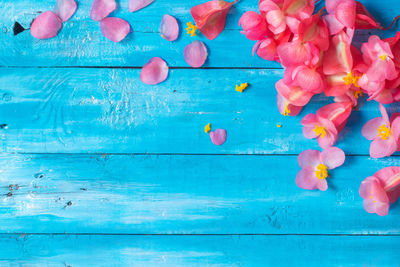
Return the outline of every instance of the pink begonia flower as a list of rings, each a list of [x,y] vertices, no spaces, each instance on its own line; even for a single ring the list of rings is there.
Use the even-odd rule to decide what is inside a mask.
[[[261,13],[266,19],[268,25],[268,29],[274,34],[279,34],[283,32],[288,28],[293,32],[297,34],[300,21],[310,17],[314,10],[315,0],[264,0],[259,2],[259,8]]]
[[[54,37],[57,35],[62,26],[62,23],[67,21],[75,13],[77,6],[75,0],[57,0],[54,12],[50,11],[47,11],[41,14],[32,22],[31,26],[30,31],[33,37],[40,39],[46,39]]]
[[[399,149],[400,139],[400,113],[393,113],[389,121],[389,118],[387,112],[385,108],[382,104],[379,104],[379,108],[383,117],[378,117],[371,120],[367,122],[364,126],[362,130],[362,134],[365,138],[369,140],[373,140],[370,146],[370,156],[373,158],[380,158],[389,156]]]
[[[174,41],[178,38],[179,32],[179,25],[177,21],[173,16],[166,14],[162,17],[162,18],[160,26],[160,33],[163,38],[169,41]]]
[[[168,76],[169,69],[165,61],[162,59],[158,57],[153,57],[155,58],[150,59],[143,67],[140,74],[140,79],[143,83],[147,84],[152,85],[158,84],[164,81]]]
[[[144,8],[145,7],[146,7],[155,1],[156,0],[130,0],[128,6],[128,8],[130,12],[134,12]]]
[[[291,67],[303,65],[317,65],[320,60],[320,52],[318,48],[313,44],[309,42],[305,43],[297,39],[295,39],[290,42],[283,43],[277,47],[277,51],[281,64],[285,67]]]
[[[202,66],[205,62],[208,56],[207,48],[206,47],[203,42],[197,40],[187,45],[184,49],[184,58],[187,63],[192,67],[194,68],[198,68]]]
[[[296,177],[296,185],[301,188],[305,189],[310,190],[318,189],[322,191],[326,191],[328,187],[326,179],[329,175],[328,174],[328,170],[331,170],[340,166],[344,163],[345,159],[345,154],[341,149],[334,147],[330,147],[321,152],[317,150],[306,150],[301,153],[298,157],[298,164],[302,168],[298,173]]]
[[[95,21],[100,21],[105,18],[112,12],[116,9],[117,5],[115,0],[93,0],[92,6],[90,14],[91,19]]]
[[[363,204],[365,210],[369,213],[375,213],[381,216],[385,216],[388,214],[389,210],[390,203],[395,203],[398,199],[400,195],[400,167],[387,167],[380,170],[372,176],[366,178],[361,184],[359,191],[360,196],[364,199]]]
[[[340,132],[344,127],[351,113],[352,107],[352,102],[344,102],[342,103],[335,103],[329,104],[317,110],[316,114],[309,114],[304,117],[301,122],[303,126],[303,134],[306,138],[311,139],[317,138],[318,143],[321,148],[325,149],[335,144],[337,137]]]
[[[258,42],[254,45],[252,53],[254,54],[256,52],[258,56],[266,60],[281,62],[279,56],[277,52],[277,47],[281,44],[285,43],[289,40],[292,35],[292,33],[288,30],[276,36],[273,38],[266,38],[262,40],[256,41]]]
[[[292,104],[286,99],[281,95],[278,92],[277,97],[277,104],[279,112],[284,116],[295,116],[299,114],[303,107],[304,106],[297,106]]]
[[[268,32],[267,29],[267,25],[265,19],[259,14],[253,11],[248,11],[242,15],[239,21],[239,25],[243,28],[242,34],[245,34],[248,39],[253,40],[262,40],[266,37]]]
[[[102,34],[107,38],[114,42],[119,42],[123,40],[127,35],[130,31],[130,26],[128,22],[122,19],[114,17],[107,17],[100,21],[100,26]]]
[[[318,94],[323,92],[325,87],[325,81],[322,74],[318,68],[305,66],[301,66],[293,67],[288,67],[285,71],[283,79],[282,79],[284,83],[290,87],[300,87],[302,91],[308,92],[314,94]]]
[[[209,133],[212,143],[218,146],[219,146],[225,143],[227,136],[227,134],[226,130],[222,129],[217,129],[214,131],[210,131]]]
[[[190,11],[193,18],[198,29],[204,36],[210,40],[214,39],[222,32],[225,27],[226,17],[230,9],[238,0],[231,2],[227,2],[223,0],[214,0],[192,7]]]

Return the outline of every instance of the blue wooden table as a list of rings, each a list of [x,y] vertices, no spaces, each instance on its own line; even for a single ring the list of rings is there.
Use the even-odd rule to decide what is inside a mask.
[[[257,10],[257,1],[241,0],[230,12],[225,31],[215,40],[209,41],[202,36],[191,37],[183,32],[177,42],[169,42],[161,38],[158,31],[161,17],[166,13],[176,16],[184,27],[191,19],[189,9],[204,0],[156,0],[154,4],[136,13],[128,13],[128,0],[121,1],[115,15],[129,21],[134,31],[122,43],[113,43],[102,36],[98,24],[89,18],[91,0],[80,0],[77,13],[66,23],[57,37],[47,40],[35,40],[28,31],[13,36],[13,26],[16,21],[27,28],[40,11],[52,10],[55,0],[0,0],[0,170],[0,266],[350,266],[400,266],[400,204],[393,205],[388,216],[382,217],[364,212],[358,191],[361,181],[383,167],[399,165],[399,156],[376,160],[368,156],[369,142],[361,136],[361,128],[366,121],[379,115],[377,103],[365,102],[351,115],[348,125],[340,135],[338,146],[346,152],[347,159],[344,166],[335,170],[326,192],[301,190],[294,182],[298,170],[297,155],[305,149],[318,149],[317,143],[302,137],[300,119],[332,100],[316,96],[298,117],[282,117],[277,110],[274,83],[284,75],[280,65],[251,56],[252,43],[241,34],[237,24],[241,14],[249,10]],[[161,56],[171,68],[169,77],[165,82],[155,86],[144,85],[139,79],[140,68],[153,56]],[[184,61],[182,48],[195,39],[203,40],[209,49],[209,58],[203,69],[191,69]],[[362,1],[385,26],[400,12],[399,0],[381,1]],[[213,145],[203,129],[208,122],[214,127],[227,129],[228,141],[220,147]],[[242,94],[235,91],[235,85],[247,81],[251,86]],[[358,38],[365,40],[371,32],[358,33]],[[393,112],[399,105],[388,108]],[[395,35],[393,31],[384,34]]]

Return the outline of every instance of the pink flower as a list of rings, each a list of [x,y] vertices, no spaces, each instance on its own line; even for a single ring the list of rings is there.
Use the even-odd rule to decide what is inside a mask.
[[[265,38],[267,34],[267,25],[265,20],[262,16],[257,13],[253,11],[249,11],[245,13],[244,13],[240,19],[239,22],[239,26],[242,26],[243,30],[241,33],[246,35],[247,38],[251,40],[261,40]]]
[[[369,140],[373,140],[370,146],[370,156],[374,158],[380,158],[392,155],[395,151],[399,149],[400,139],[400,113],[393,113],[389,121],[389,118],[386,110],[382,104],[379,104],[379,108],[383,117],[378,117],[371,120],[367,122],[364,126],[362,130],[362,134],[365,138]]]
[[[315,150],[307,150],[302,152],[298,157],[298,164],[302,168],[298,173],[296,177],[296,185],[304,189],[311,190],[318,189],[322,191],[326,191],[328,187],[326,179],[329,176],[327,171],[340,166],[344,163],[345,159],[345,153],[340,149],[335,147],[331,147],[326,149],[322,152]]]
[[[306,138],[310,139],[317,138],[318,143],[321,148],[325,149],[329,147],[334,145],[337,139],[338,134],[344,127],[350,115],[352,108],[352,102],[344,102],[342,103],[335,103],[329,104],[319,109],[316,114],[309,114],[304,117],[301,122],[303,126],[303,134]]]
[[[385,216],[388,214],[390,203],[395,203],[400,195],[400,167],[387,167],[380,170],[372,176],[366,178],[361,184],[359,191],[360,196],[364,199],[363,204],[365,210],[369,213],[375,213],[381,216]]]
[[[295,116],[299,114],[303,107],[304,106],[297,106],[292,104],[286,99],[281,95],[278,92],[277,97],[277,104],[279,112],[284,116]]]
[[[210,40],[214,39],[222,32],[225,27],[226,17],[230,9],[238,0],[231,2],[227,2],[223,0],[214,0],[192,7],[190,11],[192,16],[195,21],[196,25],[200,31],[204,36]]]

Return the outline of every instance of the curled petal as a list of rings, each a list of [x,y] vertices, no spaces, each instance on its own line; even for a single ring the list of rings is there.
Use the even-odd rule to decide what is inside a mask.
[[[76,4],[75,0],[57,0],[55,10],[55,12],[63,22],[68,21],[70,18],[75,12],[77,8],[77,4]]]
[[[225,129],[217,129],[213,132],[209,132],[212,143],[218,146],[219,146],[225,143],[227,137],[227,133]]]
[[[298,173],[296,177],[296,185],[301,188],[304,189],[309,190],[313,190],[319,188],[317,187],[318,183],[318,179],[315,175],[315,171],[313,170],[305,169],[301,169]]]
[[[383,120],[388,127],[390,124],[389,117],[385,107],[381,104],[379,104],[379,109],[382,115]]]
[[[155,1],[156,0],[130,0],[128,6],[128,8],[130,12],[134,12],[144,8],[145,7],[149,5]]]
[[[207,49],[203,42],[196,40],[184,48],[184,57],[186,62],[191,66],[195,68],[201,67],[205,62],[207,58],[208,54]]]
[[[93,0],[92,8],[91,11],[90,15],[91,19],[96,21],[100,21],[106,17],[112,12],[116,9],[116,4],[115,0]]]
[[[167,78],[169,69],[165,61],[159,57],[155,57],[151,59],[150,58],[149,62],[144,65],[142,69],[140,74],[140,78],[142,82],[147,84],[154,85],[162,82]]]
[[[301,168],[306,169],[314,170],[317,165],[321,163],[320,156],[321,152],[317,150],[306,150],[299,154],[297,161],[298,159],[298,163]]]
[[[39,15],[33,22],[30,30],[33,37],[40,39],[46,39],[50,38],[55,37],[62,26],[62,22],[60,18],[53,12],[52,11],[48,11]]]
[[[400,167],[387,167],[380,170],[374,174],[374,178],[375,176],[379,181],[386,193],[390,203],[393,203],[397,201],[397,200],[400,196]],[[381,201],[385,201],[387,199],[385,198],[381,198]]]
[[[100,25],[101,31],[105,37],[109,39],[114,42],[119,42],[125,38],[130,31],[130,26],[128,22],[122,19],[114,17],[108,17],[100,21]]]
[[[295,116],[299,114],[303,107],[301,106],[296,106],[291,104],[282,96],[278,93],[277,96],[277,103],[278,109],[281,114],[285,114],[285,112],[288,112],[290,116]]]
[[[167,14],[165,14],[162,18],[161,22],[160,29],[161,36],[165,39],[169,41],[174,41],[178,38],[179,32],[179,25],[177,21],[174,17]]]
[[[331,147],[329,148],[324,150],[321,154],[321,160],[324,165],[327,166],[328,169],[332,169],[336,168],[340,166],[344,163],[345,159],[345,153],[340,149],[336,147]]]
[[[383,28],[380,25],[372,16],[367,10],[363,4],[358,1],[356,1],[356,16],[355,25],[356,29],[379,29]]]

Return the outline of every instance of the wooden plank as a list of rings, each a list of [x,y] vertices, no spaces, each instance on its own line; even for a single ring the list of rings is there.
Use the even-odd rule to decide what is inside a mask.
[[[205,67],[245,67],[280,68],[279,64],[266,61],[251,55],[251,49],[255,42],[248,40],[241,34],[237,24],[241,15],[245,12],[251,10],[257,10],[257,1],[241,1],[232,9],[228,18],[226,30],[216,39],[212,41],[207,40],[204,36],[190,37],[184,29],[178,41],[171,43],[161,38],[159,34],[159,25],[162,15],[168,13],[177,17],[185,29],[187,21],[193,21],[189,11],[192,6],[205,2],[204,0],[195,0],[191,1],[181,0],[158,0],[150,6],[136,13],[129,13],[127,9],[128,1],[119,1],[120,8],[111,15],[123,18],[130,22],[133,32],[126,40],[118,44],[113,43],[102,36],[97,22],[92,21],[89,17],[91,6],[91,1],[80,1],[78,11],[70,21],[64,24],[63,28],[57,37],[47,40],[37,40],[32,37],[28,30],[14,37],[12,27],[16,20],[28,29],[32,20],[41,12],[53,9],[55,0],[34,0],[30,1],[16,0],[2,0],[0,14],[0,66],[143,66],[152,56],[162,56],[170,66],[183,67],[188,67],[183,57],[183,48],[192,41],[199,38],[205,42],[209,49],[210,55]],[[385,25],[390,24],[392,18],[398,15],[399,0],[386,0],[384,5],[372,0],[362,1],[379,20]],[[379,34],[389,36],[395,35],[393,31]],[[364,31],[362,36],[371,32]]]
[[[361,181],[384,167],[398,165],[398,157],[382,160],[375,160],[362,156],[350,156],[344,166],[329,173],[329,190],[325,192],[302,190],[295,185],[295,177],[299,169],[296,156],[281,156],[163,155],[154,156],[144,155],[127,155],[43,154],[37,155],[1,154],[0,159],[2,169],[0,195],[0,233],[107,233],[156,234],[380,234],[400,234],[398,223],[400,212],[399,205],[392,205],[389,216],[383,217],[365,212],[358,191]],[[11,183],[13,190],[8,187]]]
[[[86,235],[82,236],[66,235],[25,235],[21,236],[9,235],[1,235],[0,240],[0,263],[4,266],[127,266],[271,266],[397,266],[400,260],[399,236],[249,236],[122,236]]]
[[[76,153],[80,152],[113,153],[206,153],[213,154],[230,153],[253,154],[297,154],[308,148],[318,148],[317,140],[308,140],[303,137],[300,121],[304,115],[313,112],[331,100],[321,96],[315,97],[298,117],[283,117],[276,108],[276,91],[273,84],[282,77],[282,70],[205,70],[184,69],[172,70],[167,81],[156,86],[144,85],[139,79],[139,70],[132,69],[18,68],[16,69],[0,69],[0,124],[7,124],[7,128],[0,129],[0,151],[5,152],[57,152]],[[338,144],[347,154],[368,154],[370,142],[361,136],[361,129],[366,121],[380,115],[377,102],[362,103],[359,111],[354,111],[350,118],[348,125],[341,134]],[[209,137],[203,130],[206,123],[211,123],[213,128],[227,128],[228,136],[227,142],[219,147],[212,144]],[[243,82],[249,82],[251,87],[242,94],[235,91],[235,85]],[[400,105],[395,105],[389,111],[396,111]],[[278,129],[277,124],[283,125]]]

